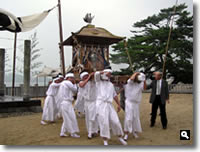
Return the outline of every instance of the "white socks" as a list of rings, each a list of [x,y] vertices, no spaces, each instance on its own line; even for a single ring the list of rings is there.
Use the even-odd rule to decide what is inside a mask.
[[[108,145],[108,141],[106,140],[104,140],[104,145]]]
[[[60,133],[60,137],[66,137],[69,136],[64,133]]]
[[[88,139],[92,139],[92,134],[90,132],[88,135]]]
[[[43,125],[46,125],[47,123],[42,120],[41,121],[40,123]]]
[[[73,133],[72,132],[71,137],[76,138],[80,138],[80,135],[75,134],[77,133]]]
[[[139,138],[139,137],[136,132],[133,132],[134,139],[135,137],[136,139]],[[128,134],[125,134],[124,138],[123,138],[126,142],[128,139]]]
[[[120,137],[118,138],[119,140],[123,145],[127,145],[127,142],[122,138]],[[108,141],[107,140],[103,140],[104,144],[104,145],[108,145]]]
[[[133,135],[136,139],[139,138],[139,137],[136,132],[133,132]]]
[[[125,134],[124,139],[126,142],[128,138],[128,134]]]
[[[120,137],[118,138],[120,142],[124,145],[127,145],[127,142],[122,138]]]
[[[80,138],[80,135],[76,134],[77,133],[73,133],[72,132],[71,137],[76,138]],[[70,136],[64,133],[60,133],[60,137],[67,137]]]

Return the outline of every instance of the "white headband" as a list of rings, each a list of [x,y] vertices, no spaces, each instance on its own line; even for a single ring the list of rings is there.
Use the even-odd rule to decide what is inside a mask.
[[[73,73],[69,73],[65,75],[65,79],[69,77],[74,77],[74,74]]]
[[[57,77],[53,79],[53,82],[57,81],[58,79],[59,81],[59,77]]]
[[[65,78],[61,75],[57,76],[60,78]]]
[[[82,73],[81,73],[80,77],[82,80],[84,76],[89,74],[87,73],[89,72],[84,72]]]
[[[104,72],[108,72],[112,73],[112,70],[110,69],[104,69]]]
[[[143,80],[144,82],[146,78],[144,74],[142,73],[141,72],[138,76],[138,80],[143,82]]]

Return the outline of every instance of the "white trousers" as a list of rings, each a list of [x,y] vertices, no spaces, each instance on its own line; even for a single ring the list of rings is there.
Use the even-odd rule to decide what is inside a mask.
[[[77,99],[74,105],[74,109],[78,111],[79,112],[84,113],[84,100],[83,96],[78,94]]]
[[[61,106],[63,121],[63,123],[61,129],[61,134],[64,134],[66,132],[72,133],[79,132],[79,129],[78,124],[74,110],[74,109],[71,102],[69,101],[62,101]]]
[[[96,101],[85,101],[84,107],[85,113],[86,129],[87,127],[88,134],[97,133],[98,131],[98,123],[96,113]]]
[[[125,101],[125,112],[124,127],[124,131],[131,133],[134,132],[142,132],[141,124],[140,119],[140,103],[132,101],[126,100]]]
[[[61,108],[62,98],[60,98],[57,94],[56,98],[56,102],[55,100],[57,108],[56,113],[57,118],[63,117],[62,116],[62,112]]]
[[[52,96],[47,96],[45,100],[43,109],[42,120],[49,121],[53,121],[51,122],[55,121],[56,110],[56,106],[54,97]]]
[[[97,113],[98,121],[100,129],[100,135],[101,137],[105,137],[109,139],[110,139],[110,129],[111,129],[113,134],[119,136],[119,135],[123,136],[124,133],[123,132],[120,121],[119,120],[117,113],[114,108],[112,104],[113,103],[102,101],[97,100]]]

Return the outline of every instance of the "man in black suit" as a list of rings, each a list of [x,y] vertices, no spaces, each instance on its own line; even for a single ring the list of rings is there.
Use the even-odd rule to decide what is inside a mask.
[[[150,102],[152,105],[151,122],[150,127],[154,127],[157,114],[157,110],[159,106],[160,109],[161,122],[164,130],[165,129],[167,128],[167,123],[166,106],[166,102],[169,103],[169,95],[168,84],[165,80],[161,79],[162,73],[160,72],[154,72],[155,81],[154,79],[149,87],[153,89],[152,90],[150,98]]]

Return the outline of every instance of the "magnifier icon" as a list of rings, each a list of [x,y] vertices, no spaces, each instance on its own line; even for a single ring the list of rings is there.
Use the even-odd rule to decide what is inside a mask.
[[[181,134],[181,136],[187,138],[185,139],[189,139],[189,138],[186,131],[182,131]]]

